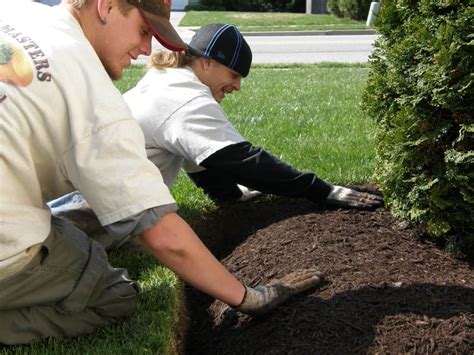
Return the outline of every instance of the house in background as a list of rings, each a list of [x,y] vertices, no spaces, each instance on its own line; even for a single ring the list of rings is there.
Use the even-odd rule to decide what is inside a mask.
[[[187,5],[190,4],[198,3],[200,1],[198,0],[173,0],[171,9],[177,11],[184,10]],[[62,1],[60,0],[34,0],[34,1],[49,5],[54,5],[58,4]]]

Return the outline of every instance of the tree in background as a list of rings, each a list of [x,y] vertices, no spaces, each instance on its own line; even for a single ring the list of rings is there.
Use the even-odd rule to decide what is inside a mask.
[[[306,6],[306,0],[232,0],[200,0],[199,4],[190,5],[185,9],[190,10],[215,10],[238,11],[265,12],[305,12]]]
[[[378,163],[376,177],[384,193],[386,201],[394,215],[415,226],[422,232],[448,242],[448,247],[473,256],[474,244],[474,83],[474,12],[469,0],[384,0],[375,25],[382,36],[376,41],[375,50],[371,57],[369,77],[364,97],[364,106],[369,115],[374,118],[378,126],[376,145]]]
[[[328,0],[327,5],[328,11],[332,14],[338,17],[345,17],[360,21],[366,19],[367,17],[371,2],[370,0]]]

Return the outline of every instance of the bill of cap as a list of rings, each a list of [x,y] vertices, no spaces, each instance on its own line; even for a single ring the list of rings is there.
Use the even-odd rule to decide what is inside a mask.
[[[201,57],[206,58],[212,59],[213,58],[207,55],[201,50],[194,47],[189,44],[187,46],[187,51],[193,55]]]
[[[143,10],[139,8],[139,10],[145,20],[152,31],[155,38],[166,48],[173,51],[186,51],[187,46],[173,27],[169,21],[169,20],[164,17],[158,16],[151,13]]]

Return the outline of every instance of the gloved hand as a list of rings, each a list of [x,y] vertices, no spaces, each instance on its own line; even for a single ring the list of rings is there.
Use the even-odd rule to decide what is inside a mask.
[[[348,188],[336,185],[333,185],[329,194],[326,201],[328,206],[347,208],[374,209],[383,206],[383,198],[377,195],[365,192],[361,192]]]
[[[238,183],[237,187],[241,190],[242,194],[242,195],[239,199],[239,201],[247,201],[252,199],[262,194],[260,193],[262,192],[255,190],[253,190],[245,186],[239,185]]]
[[[320,286],[323,281],[323,274],[313,269],[307,269],[305,270],[297,271],[289,274],[282,278],[272,281],[269,285],[265,286],[260,285],[253,288],[246,286],[246,292],[243,300],[241,304],[233,308],[238,311],[247,314],[254,315],[263,314],[269,312],[292,296],[314,287]]]

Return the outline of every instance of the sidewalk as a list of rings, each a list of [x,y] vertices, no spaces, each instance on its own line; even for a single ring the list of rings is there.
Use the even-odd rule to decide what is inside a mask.
[[[364,30],[337,31],[333,30],[319,31],[296,31],[262,32],[243,32],[253,52],[253,63],[302,63],[335,62],[353,63],[358,62],[367,62],[369,56],[372,51],[372,45],[377,33],[371,29]],[[170,15],[170,21],[185,43],[189,43],[198,27],[182,27],[178,25],[186,14],[186,11],[172,11]],[[144,56],[140,56],[133,64],[147,64],[148,58]],[[153,38],[152,45],[152,51],[164,48]]]
[[[184,16],[186,15],[186,11],[171,11],[170,16],[170,21],[171,23],[177,31],[178,33],[185,42],[188,44],[195,32],[195,28],[185,27],[180,27],[179,24]]]
[[[373,35],[377,32],[373,29],[358,29],[356,30],[319,30],[297,31],[281,31],[259,32],[241,32],[245,36],[315,36],[338,35]],[[177,31],[182,37],[184,41],[188,43],[187,38],[190,40],[195,32],[199,27],[184,27],[178,26],[184,16],[186,15],[186,11],[172,11],[170,14],[170,21]]]

